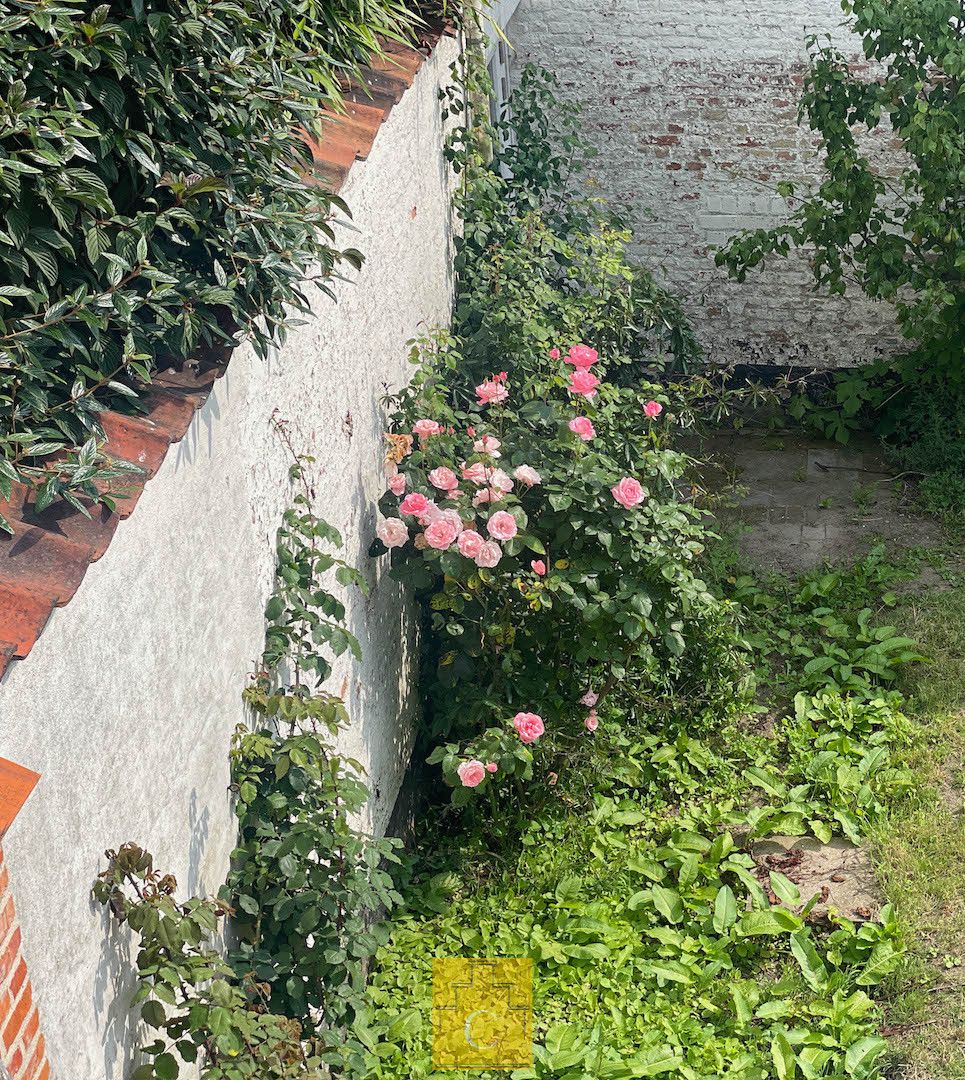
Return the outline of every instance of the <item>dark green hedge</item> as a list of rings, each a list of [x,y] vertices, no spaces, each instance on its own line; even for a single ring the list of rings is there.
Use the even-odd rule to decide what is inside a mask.
[[[413,5],[393,0],[142,0],[96,6],[83,0],[0,0],[0,490],[29,461],[97,435],[97,412],[150,376],[154,364],[192,356],[203,344],[224,340],[225,327],[238,327],[262,350],[282,334],[286,306],[304,307],[307,275],[323,288],[337,261],[357,255],[334,249],[329,218],[347,210],[336,199],[301,182],[304,149],[292,131],[315,126],[321,107],[332,97],[338,76],[367,59],[379,33],[403,35],[414,25]]]

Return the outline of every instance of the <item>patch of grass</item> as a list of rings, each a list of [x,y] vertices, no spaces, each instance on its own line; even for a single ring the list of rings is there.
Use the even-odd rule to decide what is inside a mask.
[[[903,1080],[961,1080],[965,1077],[965,815],[962,811],[965,761],[965,586],[950,591],[913,596],[893,614],[902,632],[916,639],[932,661],[926,666],[903,673],[909,713],[920,723],[924,736],[909,760],[919,783],[917,798],[889,819],[873,836],[873,855],[887,898],[896,905],[908,934],[909,960],[890,989],[887,1030],[900,1057],[892,1075]]]

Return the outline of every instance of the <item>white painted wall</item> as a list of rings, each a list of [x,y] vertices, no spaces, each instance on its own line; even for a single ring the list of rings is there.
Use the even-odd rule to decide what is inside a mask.
[[[795,123],[808,33],[829,34],[851,56],[860,54],[860,39],[845,29],[839,0],[521,0],[507,31],[515,47],[515,65],[531,60],[557,73],[565,96],[584,106],[584,133],[600,152],[589,170],[594,189],[633,220],[636,254],[670,282],[681,296],[703,343],[715,361],[833,366],[868,361],[893,349],[897,340],[888,305],[871,303],[855,290],[842,299],[815,292],[803,256],[775,259],[740,286],[715,267],[710,249],[744,227],[769,227],[784,217],[784,201],[774,193],[777,180],[816,176],[817,157],[814,138]]]
[[[384,830],[407,762],[414,632],[412,613],[399,589],[366,554],[376,523],[375,501],[381,493],[384,418],[380,398],[408,377],[405,342],[423,329],[447,322],[451,293],[449,174],[443,156],[437,92],[456,54],[455,42],[445,37],[383,127],[367,162],[356,163],[341,193],[352,208],[357,231],[342,238],[365,253],[366,265],[351,283],[339,284],[337,304],[318,293],[313,321],[294,330],[282,351],[262,363],[247,346],[239,349],[184,440],[176,446],[70,604],[56,613],[26,660],[14,663],[0,691],[0,753],[44,774],[5,843],[27,958],[56,1080],[121,1080],[129,1071],[134,1040],[128,1004],[132,986],[128,931],[116,929],[88,894],[106,849],[132,839],[154,852],[158,866],[175,874],[184,894],[219,889],[236,833],[227,790],[229,736],[244,716],[240,694],[264,644],[263,608],[272,583],[274,535],[290,498],[288,459],[268,421],[274,411],[290,421],[295,447],[317,456],[311,475],[318,511],[347,536],[346,557],[369,574],[372,596],[351,599],[350,624],[362,644],[364,661],[340,663],[329,688],[344,691],[353,722],[343,748],[366,763],[374,793],[370,824]]]

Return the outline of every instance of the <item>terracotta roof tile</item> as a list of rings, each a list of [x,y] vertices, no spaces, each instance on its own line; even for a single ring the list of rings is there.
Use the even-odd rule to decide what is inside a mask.
[[[92,507],[90,519],[61,501],[38,515],[32,507],[30,490],[17,484],[10,502],[0,501],[0,511],[15,529],[12,537],[0,532],[0,678],[11,660],[25,657],[42,631],[54,607],[67,603],[79,586],[89,565],[104,554],[118,525],[132,513],[147,481],[157,472],[171,444],[184,438],[196,410],[204,404],[216,379],[224,373],[232,347],[221,344],[207,349],[201,365],[159,371],[141,399],[144,415],[124,415],[110,410],[100,415],[107,440],[104,449],[110,455],[137,466],[139,472],[105,483],[101,488],[117,498],[116,511]],[[427,55],[446,31],[440,24],[425,35],[423,52],[390,42],[384,44],[385,56],[374,58],[360,79],[346,82],[344,108],[323,114],[318,140],[301,133],[312,154],[313,170],[305,181],[339,191],[353,163],[369,155],[382,122],[412,83]],[[224,321],[223,328],[229,334],[232,328]]]

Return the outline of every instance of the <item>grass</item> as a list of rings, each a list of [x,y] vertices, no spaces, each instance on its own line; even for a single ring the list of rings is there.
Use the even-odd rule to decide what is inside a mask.
[[[965,816],[962,812],[965,762],[965,585],[909,599],[896,614],[901,630],[917,640],[932,662],[905,675],[908,709],[924,730],[924,739],[910,762],[922,786],[915,801],[893,817],[873,836],[873,855],[886,897],[896,904],[908,933],[909,959],[890,991],[887,1013],[888,1028],[898,1060],[891,1075],[902,1080],[965,1080]]]

